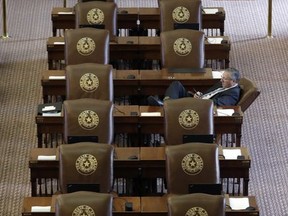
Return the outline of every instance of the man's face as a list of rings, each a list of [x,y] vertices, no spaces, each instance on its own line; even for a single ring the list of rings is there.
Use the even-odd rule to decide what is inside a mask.
[[[222,83],[222,87],[224,88],[228,88],[234,85],[235,83],[231,78],[230,73],[226,72],[225,71],[222,75],[221,81]]]

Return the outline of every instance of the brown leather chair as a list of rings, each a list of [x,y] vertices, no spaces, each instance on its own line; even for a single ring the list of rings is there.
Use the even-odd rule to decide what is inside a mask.
[[[189,97],[185,98],[166,100],[164,103],[164,113],[165,145],[175,145],[184,143],[185,136],[194,135],[208,135],[213,136],[214,132],[213,100],[198,99]]]
[[[164,32],[161,32],[160,36],[161,44],[161,53],[162,67],[165,68],[204,68],[204,61],[205,57],[204,46],[204,33],[201,31],[192,30],[188,29],[179,29],[177,30],[168,31]]]
[[[84,63],[90,63],[109,64],[109,53],[110,55],[109,46],[109,31],[104,29],[86,28],[82,28],[78,29],[70,29],[65,31],[65,65],[72,65]]]
[[[159,1],[160,13],[160,20],[161,32],[174,30],[174,24],[199,24],[199,29],[194,29],[197,30],[201,30],[202,22],[202,5],[201,1],[197,0],[184,0],[178,1],[172,0],[174,1],[166,0],[161,0]]]
[[[63,104],[64,116],[64,139],[65,143],[71,143],[87,141],[102,143],[106,143],[111,144],[113,139],[113,130],[114,126],[113,115],[113,106],[112,102],[108,101],[94,99],[88,98],[72,100],[65,100]]]
[[[111,194],[98,193],[81,191],[82,192],[78,192],[67,194],[61,194],[56,197],[55,208],[55,214],[56,216],[89,215],[112,216],[113,198]]]
[[[171,146],[165,146],[166,162],[166,168],[167,190],[169,194],[187,194],[192,191],[189,190],[189,186],[193,185],[202,184],[221,184],[220,177],[218,147],[216,144],[196,143],[187,143],[179,145]]]
[[[113,67],[110,65],[99,64],[93,63],[85,63],[81,64],[75,65],[70,65],[66,67],[66,99],[69,100],[84,98],[92,98],[96,99],[113,101]]]
[[[66,193],[75,192],[79,190],[82,191],[88,190],[89,191],[105,193],[110,193],[112,189],[113,177],[113,146],[108,144],[98,143],[84,142],[67,145],[61,145],[58,147],[59,155],[59,175],[60,193]]]
[[[225,216],[225,201],[224,196],[220,195],[214,195],[204,194],[198,193],[200,194],[190,194],[182,195],[170,196],[168,199],[168,216],[174,216],[195,215],[200,215],[221,216]]]
[[[260,94],[260,90],[257,87],[255,83],[251,80],[247,78],[241,78],[239,82],[239,83],[241,90],[240,98],[238,103],[236,104],[242,107],[241,108],[241,109],[243,112],[247,110],[250,106]]]
[[[91,1],[89,2],[80,2],[75,5],[75,20],[76,28],[82,27],[80,26],[83,25],[104,25],[104,28],[108,30],[110,33],[110,39],[111,39],[117,36],[117,7],[116,3],[112,2],[98,1]]]

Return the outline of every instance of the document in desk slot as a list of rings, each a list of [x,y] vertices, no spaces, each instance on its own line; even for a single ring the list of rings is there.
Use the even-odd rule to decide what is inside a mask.
[[[217,115],[220,116],[232,116],[233,112],[234,114],[234,109],[217,109]]]
[[[50,212],[51,210],[51,206],[32,206],[31,208],[31,212]]]
[[[39,104],[38,107],[38,115],[47,116],[61,116],[62,106],[62,102],[55,102],[57,103],[53,103]]]
[[[39,155],[37,158],[37,160],[44,161],[51,161],[56,160],[56,155],[47,155],[49,156],[45,155]]]
[[[73,12],[72,11],[68,12],[67,12],[61,11],[63,12],[58,12],[58,14],[73,14]]]
[[[202,10],[206,13],[204,14],[215,14],[219,11],[218,10],[217,8],[207,8]]]
[[[55,42],[52,44],[57,45],[64,45],[66,43],[64,42]]]
[[[224,71],[212,71],[212,75],[213,79],[221,79],[222,75]]]
[[[241,150],[239,149],[223,149],[223,154],[225,158],[226,159],[230,160],[237,159],[238,156],[241,156]]]
[[[214,44],[221,44],[221,43],[223,39],[222,37],[212,37],[214,38],[208,37],[207,41],[209,42],[207,43]]]
[[[229,200],[230,206],[232,210],[243,210],[250,206],[249,204],[249,200],[248,197],[245,197],[241,198],[229,198]]]
[[[161,112],[141,112],[140,116],[144,116],[142,117],[149,116],[159,116],[160,117],[161,116]]]
[[[64,80],[67,78],[64,76],[49,76],[49,80]]]

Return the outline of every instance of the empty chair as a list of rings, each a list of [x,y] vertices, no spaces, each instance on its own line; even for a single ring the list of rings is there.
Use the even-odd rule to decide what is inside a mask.
[[[107,101],[88,98],[83,99],[69,100],[65,100],[63,104],[64,114],[64,143],[87,142],[107,143],[111,144],[113,139],[113,130],[114,126],[113,115],[113,105],[111,101]]]
[[[104,29],[86,28],[81,28],[79,29],[70,29],[65,31],[65,62],[66,66],[71,65],[85,63],[90,63],[109,64],[109,31]]]
[[[185,98],[170,100],[165,100],[164,105],[164,125],[165,145],[175,145],[184,143],[197,141],[202,142],[206,141],[213,142],[214,125],[213,108],[213,101],[211,100],[198,99],[189,97]]]
[[[190,28],[196,30],[201,30],[202,22],[202,6],[201,1],[197,0],[183,0],[179,1],[171,0],[173,1],[167,0],[160,0],[159,2],[160,12],[160,16],[161,32],[174,30],[176,28]]]
[[[180,194],[197,193],[220,194],[222,193],[222,189],[220,181],[220,171],[218,151],[218,147],[216,144],[194,143],[188,143],[179,145],[165,147],[166,161],[166,168],[167,190],[169,194]]]
[[[179,29],[177,30],[168,31],[164,32],[161,32],[160,36],[161,44],[161,59],[163,68],[204,68],[204,60],[205,56],[204,47],[204,33],[201,31],[186,29]]]
[[[172,196],[168,198],[168,216],[171,216],[198,215],[223,216],[225,216],[225,200],[223,196],[221,195],[213,195],[198,193],[200,194],[192,194],[180,195]]]
[[[96,99],[113,101],[113,68],[111,65],[107,65],[94,63],[83,63],[85,64],[72,65],[66,66],[66,99],[69,100],[84,98],[92,98]]]
[[[112,216],[113,198],[111,194],[98,193],[92,192],[88,192],[80,191],[82,192],[78,192],[67,194],[62,194],[57,196],[56,199],[55,203],[56,207],[55,210],[55,214],[56,216],[87,215],[95,215],[108,216]]]
[[[75,20],[76,28],[87,27],[91,26],[91,27],[107,29],[110,33],[110,39],[111,39],[117,35],[117,7],[116,3],[112,2],[98,1],[91,1],[89,2],[80,2],[75,5]]]
[[[112,192],[111,191],[113,179],[113,146],[108,144],[99,143],[97,144],[89,142],[84,142],[80,143],[76,143],[72,145],[61,145],[58,147],[59,155],[59,175],[60,193],[68,193],[80,191],[88,191],[106,193]]]
[[[237,104],[237,105],[241,106],[241,109],[243,112],[247,110],[249,106],[253,103],[255,99],[259,96],[260,92],[255,83],[251,80],[247,78],[241,78],[239,82],[239,83],[241,90],[240,98]]]

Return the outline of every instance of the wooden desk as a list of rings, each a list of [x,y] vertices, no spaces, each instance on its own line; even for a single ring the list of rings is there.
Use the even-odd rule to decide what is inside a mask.
[[[165,178],[166,176],[165,153],[165,147],[115,147],[114,170],[114,178],[146,179]],[[58,190],[57,185],[59,169],[59,163],[58,159],[51,161],[41,161],[37,159],[39,155],[47,155],[45,156],[57,155],[56,148],[36,148],[31,150],[30,155],[29,162],[32,196],[46,196],[54,194]],[[234,160],[223,159],[223,149],[219,148],[220,170],[220,176],[222,180],[223,190],[227,193],[235,195],[248,195],[249,172],[251,161],[249,153],[247,148],[241,147],[241,154],[245,158]],[[137,156],[138,159],[128,159],[132,155]],[[233,149],[231,148],[222,148],[224,149]]]
[[[146,37],[142,36],[140,37],[117,37],[115,42],[110,42],[110,61],[115,61],[120,59],[129,60],[143,60],[147,59],[154,60],[161,60],[160,41],[160,37]],[[207,39],[205,42],[205,59],[207,63],[213,65],[213,62],[209,62],[212,60],[219,61],[223,61],[223,66],[221,63],[221,68],[229,68],[229,55],[231,47],[229,37],[225,36],[220,36],[228,43],[222,44],[209,44]],[[65,42],[64,41],[64,37],[49,37],[47,41],[48,63],[48,69],[57,69],[61,68],[60,62],[65,60],[64,53]]]
[[[141,215],[149,216],[153,216],[157,215],[162,216],[168,216],[167,201],[167,195],[160,197],[115,197],[113,201],[113,215],[122,216],[126,215],[133,216],[143,216]],[[56,196],[52,197],[25,197],[23,201],[22,216],[55,216],[55,200]],[[259,209],[256,200],[256,196],[246,196],[249,200],[249,205],[254,207],[256,210],[231,210],[228,208],[225,209],[225,216],[259,216]],[[31,212],[31,206],[51,206],[51,211],[48,213],[41,213]],[[133,211],[125,212],[125,207],[124,209],[125,202],[133,202]],[[229,203],[229,198],[235,198],[231,196],[226,196],[225,199],[226,203]]]
[[[114,114],[114,130],[115,134],[124,133],[134,133],[139,137],[146,134],[164,134],[164,116],[162,107],[144,106],[139,106],[136,105],[132,106],[116,106]],[[214,115],[214,126],[215,134],[222,137],[216,142],[227,147],[232,146],[240,147],[241,143],[243,116],[243,114],[240,107],[236,106],[237,107],[226,107],[229,108],[233,108],[240,115],[228,116],[222,116]],[[63,117],[45,117],[38,115],[35,118],[37,126],[38,147],[55,147],[62,143],[63,143],[64,126]],[[154,111],[163,113],[160,117],[147,116],[140,116],[140,112],[156,112]],[[135,144],[139,146],[141,142]]]
[[[114,97],[122,97],[132,95],[164,95],[165,91],[171,83],[172,81],[177,80],[181,82],[188,89],[194,88],[198,90],[203,92],[212,86],[219,81],[219,78],[213,78],[211,69],[207,69],[206,73],[169,73],[166,69],[158,70],[114,70],[113,75]],[[65,99],[66,95],[66,79],[49,79],[50,76],[61,76],[65,77],[65,70],[46,70],[42,72],[41,84],[42,86],[43,103],[47,103],[57,101],[57,98]],[[127,75],[134,75],[135,79],[129,79]]]
[[[117,25],[118,29],[129,29],[138,28],[136,20],[137,20],[139,16],[140,23],[139,28],[150,29],[160,29],[160,8],[119,8],[117,16]],[[53,36],[57,36],[57,30],[71,29],[75,29],[75,15],[72,8],[59,8],[57,7],[52,9],[51,17],[52,23],[52,28]],[[225,11],[223,7],[205,7],[202,9],[218,9],[218,14],[209,14],[203,13],[202,20],[202,28],[207,31],[212,30],[219,29],[220,35],[224,36],[224,31]]]
[[[55,214],[55,200],[57,196],[57,195],[52,196],[54,197],[25,197],[23,201],[22,215],[25,216],[54,216]],[[138,216],[140,212],[141,208],[141,201],[140,197],[115,197],[113,200],[113,215],[118,216]],[[51,211],[49,212],[31,212],[32,205],[33,206],[51,206]],[[133,211],[127,212],[125,212],[125,202],[132,202],[133,206]]]

